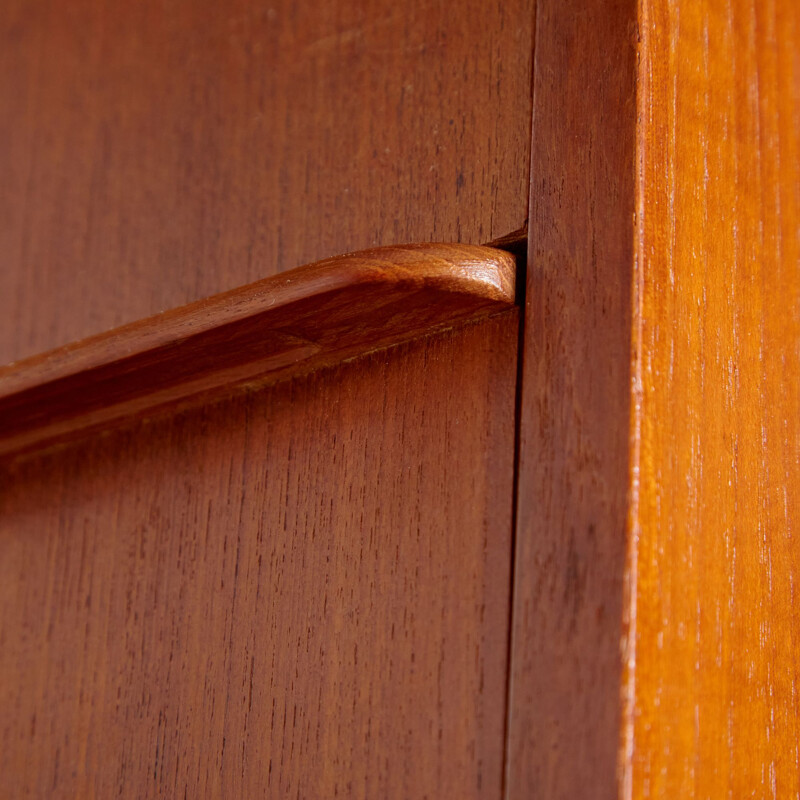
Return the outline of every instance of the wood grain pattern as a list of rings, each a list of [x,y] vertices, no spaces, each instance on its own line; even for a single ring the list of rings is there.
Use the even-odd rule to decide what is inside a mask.
[[[509,599],[517,313],[513,311],[234,398],[112,431],[45,454],[30,455],[5,468],[0,485],[0,792],[5,797],[203,797],[499,798],[501,793]]]
[[[639,104],[640,164],[638,234],[637,450],[632,561],[632,655],[628,793],[634,797],[797,797],[800,793],[800,617],[798,613],[800,464],[800,6],[791,0],[732,0],[728,3],[645,0],[642,4],[642,82]]]
[[[0,369],[0,456],[69,437],[133,414],[142,414],[171,403],[248,382],[270,382],[424,334],[434,329],[511,307],[515,297],[515,261],[512,255],[495,249],[477,246],[428,244],[381,248],[329,259],[181,308]]]
[[[524,346],[508,775],[510,796],[659,798],[796,797],[800,791],[800,625],[796,595],[800,558],[796,537],[800,478],[800,6],[787,0],[712,2],[642,0],[635,4],[538,4],[528,295]]]
[[[0,364],[12,361],[335,254],[410,241],[488,241],[522,226],[527,214],[533,0],[465,0],[454,15],[452,7],[432,0],[309,3],[245,0],[145,0],[104,4],[89,0],[4,0],[0,5]]]
[[[510,798],[615,798],[620,712],[622,594],[625,547],[630,375],[632,216],[634,206],[635,38],[635,2],[570,2],[541,0],[537,3],[530,231],[520,418],[520,447],[510,703],[508,783]]]

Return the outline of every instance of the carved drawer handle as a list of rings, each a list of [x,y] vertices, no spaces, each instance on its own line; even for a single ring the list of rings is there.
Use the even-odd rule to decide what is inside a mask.
[[[125,418],[234,386],[273,382],[461,322],[512,307],[515,296],[515,259],[510,253],[490,247],[449,244],[416,244],[374,249],[327,259],[107,332],[0,369],[0,457],[63,440]]]

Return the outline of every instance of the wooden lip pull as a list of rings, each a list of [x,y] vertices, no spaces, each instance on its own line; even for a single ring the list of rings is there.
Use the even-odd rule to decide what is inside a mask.
[[[0,457],[53,443],[124,418],[233,385],[272,382],[415,337],[436,329],[513,306],[515,293],[515,259],[510,253],[488,247],[451,244],[413,244],[374,249],[327,259],[38,355],[0,369]]]

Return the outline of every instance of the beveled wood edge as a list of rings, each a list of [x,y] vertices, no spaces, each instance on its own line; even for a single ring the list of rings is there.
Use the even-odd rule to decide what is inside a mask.
[[[412,244],[378,248],[326,259],[16,362],[0,369],[0,457],[27,451],[58,441],[213,390],[248,382],[267,383],[292,377],[332,363],[515,305],[515,259],[511,253],[491,247],[459,244]]]

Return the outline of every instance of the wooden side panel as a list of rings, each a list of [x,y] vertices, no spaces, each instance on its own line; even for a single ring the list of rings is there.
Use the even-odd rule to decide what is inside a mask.
[[[631,715],[631,792],[634,797],[796,797],[800,791],[800,615],[797,592],[800,575],[800,206],[800,6],[792,0],[737,0],[725,3],[644,0],[642,16],[642,81],[640,97],[639,335],[638,350],[640,456],[632,575],[635,616],[634,702]]]
[[[419,241],[485,242],[522,226],[527,214],[533,0],[464,1],[457,8],[430,0],[335,2],[228,0],[143,0],[134,3],[93,0],[4,0],[0,5],[0,365],[323,257],[379,245]]]
[[[517,314],[514,310],[474,325],[388,350],[298,380],[122,430],[19,462],[2,477],[0,568],[0,791],[4,797],[148,796],[500,798],[507,662]]]
[[[509,790],[510,798],[608,798],[617,796],[616,767],[620,712],[622,605],[628,463],[635,93],[635,2],[570,2],[541,0],[537,3],[530,234],[522,398],[516,569],[510,699]]]

